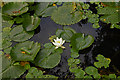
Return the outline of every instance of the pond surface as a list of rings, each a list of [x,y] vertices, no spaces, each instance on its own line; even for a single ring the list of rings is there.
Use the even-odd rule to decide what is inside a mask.
[[[98,29],[92,28],[92,24],[90,23],[86,23],[86,20],[82,20],[82,21],[76,24],[69,26],[72,27],[77,32],[88,34],[93,36],[95,40],[93,44],[88,48],[81,51],[79,51],[80,57],[79,55],[79,60],[80,58],[81,62],[80,66],[84,68],[83,69],[87,66],[93,65],[93,63],[96,59],[94,58],[98,55],[96,54],[101,54],[105,56],[106,57],[110,58],[111,60],[112,61],[110,66],[111,68],[110,70],[114,72],[115,72],[115,69],[119,69],[120,71],[120,63],[119,65],[120,57],[120,30],[116,29],[110,29],[109,25],[108,25],[104,23],[100,22],[100,26],[102,26]],[[62,29],[64,27],[53,22],[50,18],[51,17],[46,17],[48,18],[41,18],[40,26],[36,29],[36,33],[30,40],[41,43],[41,45],[42,47],[45,43],[50,42],[49,39],[50,36],[55,35],[56,30],[58,29]],[[61,55],[62,55],[61,59],[61,63],[60,61],[59,65],[52,69],[46,69],[44,70],[48,73],[46,74],[50,74],[58,76],[61,78],[66,77],[67,74],[69,79],[72,75],[69,71],[69,67],[67,61],[68,58],[70,58],[70,52],[69,43],[65,43],[64,46],[66,47]],[[113,67],[114,65],[114,69]]]

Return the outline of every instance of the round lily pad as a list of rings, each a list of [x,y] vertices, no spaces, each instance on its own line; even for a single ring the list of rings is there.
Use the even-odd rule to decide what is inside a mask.
[[[20,43],[15,45],[12,49],[11,53],[10,54],[13,60],[18,61],[33,61],[37,54],[40,49],[40,44],[36,42],[35,44],[33,41],[25,41],[27,42]]]
[[[65,25],[69,25],[74,24],[80,21],[81,19],[82,21],[82,14],[83,16],[82,12],[78,11],[76,11],[74,10],[74,6],[72,5],[65,5],[63,6],[62,6],[55,10],[54,11],[51,17],[52,20],[58,24]]]
[[[34,35],[34,31],[30,31],[30,32],[25,31],[23,27],[21,26],[23,25],[20,25],[16,26],[12,28],[10,38],[11,36],[11,40],[18,42],[20,42],[25,41],[29,39]]]
[[[80,50],[84,49],[88,47],[94,42],[94,38],[90,35],[85,36],[85,35],[81,33],[77,33],[73,35],[71,39],[71,45],[74,50]]]
[[[15,16],[20,15],[28,11],[28,7],[25,7],[29,5],[25,2],[8,2],[10,3],[5,4],[2,9],[2,13],[8,15]]]

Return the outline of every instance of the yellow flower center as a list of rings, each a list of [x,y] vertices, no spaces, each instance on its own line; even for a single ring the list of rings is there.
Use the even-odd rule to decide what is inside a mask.
[[[57,43],[60,43],[60,41],[57,41]]]
[[[53,4],[53,6],[56,6],[56,4]]]

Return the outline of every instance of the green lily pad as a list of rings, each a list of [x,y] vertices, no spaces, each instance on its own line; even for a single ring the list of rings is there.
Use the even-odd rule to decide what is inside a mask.
[[[23,25],[19,25],[17,26],[16,26],[12,28],[10,38],[11,36],[11,40],[18,42],[22,42],[27,40],[31,38],[34,34],[34,31],[29,32],[25,31],[23,27],[21,26]]]
[[[46,10],[49,4],[49,2],[40,2],[40,3],[36,5],[35,12],[36,15],[41,16],[43,11]]]
[[[77,69],[77,71],[75,73],[75,78],[84,78],[85,72],[81,69]]]
[[[116,75],[114,74],[109,74],[109,78],[114,79],[116,79]]]
[[[103,6],[104,4],[106,8],[106,6],[113,7],[117,7],[115,8],[119,7],[119,2],[102,2]]]
[[[12,47],[7,47],[9,48],[4,49],[4,53],[9,54],[10,54]]]
[[[2,73],[1,71],[0,76],[2,76],[2,78],[10,78],[8,79],[13,78],[17,78],[21,76],[25,71],[24,67],[20,66],[16,66],[12,65],[11,59],[9,59],[3,55],[1,56],[0,57],[2,57]]]
[[[11,27],[13,25],[14,21],[12,20],[7,21],[3,20],[2,21],[2,25],[3,29],[5,27]]]
[[[56,11],[57,7],[58,6],[51,6],[53,7],[48,7],[46,10],[41,13],[42,15],[42,17],[46,17],[51,16],[55,9]]]
[[[10,38],[11,32],[10,34],[11,28],[9,27],[5,27],[4,29],[3,27],[2,34],[2,49],[5,49],[12,45],[12,43]]]
[[[117,13],[118,8],[109,7],[105,7],[103,8],[98,8],[98,14],[112,14]]]
[[[24,20],[23,18],[23,27],[24,27],[26,31],[32,31],[38,27],[40,23],[40,18],[35,15],[33,16],[28,15],[30,14],[27,14],[23,15]]]
[[[91,35],[83,36],[85,35],[81,33],[77,33],[73,35],[71,39],[71,45],[73,49],[78,51],[79,50],[85,49],[86,48],[90,46],[90,44],[91,46],[94,41],[94,39]]]
[[[72,35],[76,33],[76,31],[69,27],[64,27],[63,30],[59,29],[56,31],[56,36],[60,37],[61,38],[62,37],[66,42],[70,42],[70,40],[72,36]]]
[[[38,68],[32,67],[29,69],[27,76],[26,74],[26,79],[29,80],[31,78],[44,78],[42,79],[47,78],[54,78],[54,80],[57,80],[58,77],[51,75],[43,75],[43,72],[42,71],[37,69]]]
[[[34,43],[33,41],[25,41],[27,42],[20,43],[15,45],[12,49],[11,53],[10,54],[13,60],[18,61],[33,61],[37,54],[40,49],[40,44],[38,42]]]
[[[87,74],[92,75],[93,75],[94,78],[98,78],[99,80],[100,76],[97,69],[95,67],[91,66],[90,66],[86,68],[85,71]]]
[[[108,23],[113,23],[111,24],[119,23],[120,21],[118,17],[120,15],[117,13],[113,13],[115,14],[101,16],[100,19],[102,21]]]
[[[36,58],[34,63],[38,66],[40,67],[47,68],[52,68],[58,65],[60,61],[61,57],[60,53],[64,52],[63,51],[61,48],[55,49],[55,46],[51,45],[48,47],[46,47],[40,51]]]
[[[98,68],[105,67],[105,68],[109,67],[109,65],[111,61],[109,58],[105,58],[103,55],[99,54],[98,56],[97,54],[96,60],[97,58],[98,62],[94,62],[94,65]]]
[[[62,5],[64,6],[59,6],[61,7],[57,8],[57,10],[54,10],[53,15],[52,13],[51,19],[58,24],[63,25],[69,25],[74,24],[80,21],[81,19],[82,21],[82,14],[83,16],[82,12],[78,11],[76,11],[74,10],[74,6],[72,5]],[[74,13],[74,11],[75,11],[75,12]]]
[[[28,4],[25,2],[10,2],[6,4],[5,4],[2,9],[2,13],[7,15],[14,16],[20,15],[28,11],[28,6],[27,8]]]
[[[24,18],[18,17],[17,17],[13,20],[18,24],[19,24],[23,22]]]

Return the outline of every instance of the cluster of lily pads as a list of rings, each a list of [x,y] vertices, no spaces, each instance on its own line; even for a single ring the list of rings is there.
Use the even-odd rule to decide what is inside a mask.
[[[55,35],[49,38],[51,42],[49,43],[44,44],[43,48],[41,48],[41,44],[37,42],[30,41],[28,40],[34,36],[35,30],[39,26],[41,19],[39,18],[44,17],[51,17],[52,20],[56,23],[62,25],[71,25],[77,23],[82,20],[84,19],[88,19],[89,20],[87,21],[92,23],[94,28],[99,28],[99,20],[103,21],[107,23],[111,23],[112,28],[116,28],[120,29],[119,23],[119,19],[117,19],[118,15],[117,16],[118,10],[117,3],[103,3],[97,2],[93,3],[75,2],[69,2],[65,3],[59,2],[41,2],[37,3],[33,2],[4,2],[2,8],[2,30],[0,31],[0,35],[2,35],[2,46],[0,50],[2,53],[1,57],[2,59],[2,71],[0,75],[3,78],[19,78],[24,72],[28,71],[27,75],[24,77],[29,78],[58,78],[57,76],[44,74],[44,70],[40,69],[38,69],[41,68],[45,69],[48,68],[53,68],[58,65],[61,59],[61,54],[62,54],[65,47],[63,45],[65,42],[70,43],[71,51],[71,56],[68,60],[69,69],[71,73],[74,73],[76,79],[77,78],[108,78],[116,78],[115,74],[104,75],[100,75],[98,71],[98,68],[105,67],[105,68],[109,67],[109,65],[111,61],[109,58],[105,58],[103,55],[99,55],[95,58],[99,61],[98,62],[94,62],[94,66],[90,66],[85,68],[87,69],[83,69],[77,64],[80,64],[80,59],[76,59],[79,57],[79,51],[89,47],[94,42],[94,38],[90,35],[86,35],[82,33],[78,33],[70,27],[66,26],[63,27],[63,29],[58,29],[55,34]],[[99,13],[94,13],[88,8],[93,4],[97,5],[96,9]],[[16,46],[12,46],[13,42],[16,42]],[[35,65],[35,66],[31,66],[31,63]],[[110,10],[111,13],[110,13],[106,10]],[[115,4],[112,7],[111,4]],[[36,67],[37,65],[39,68]]]

